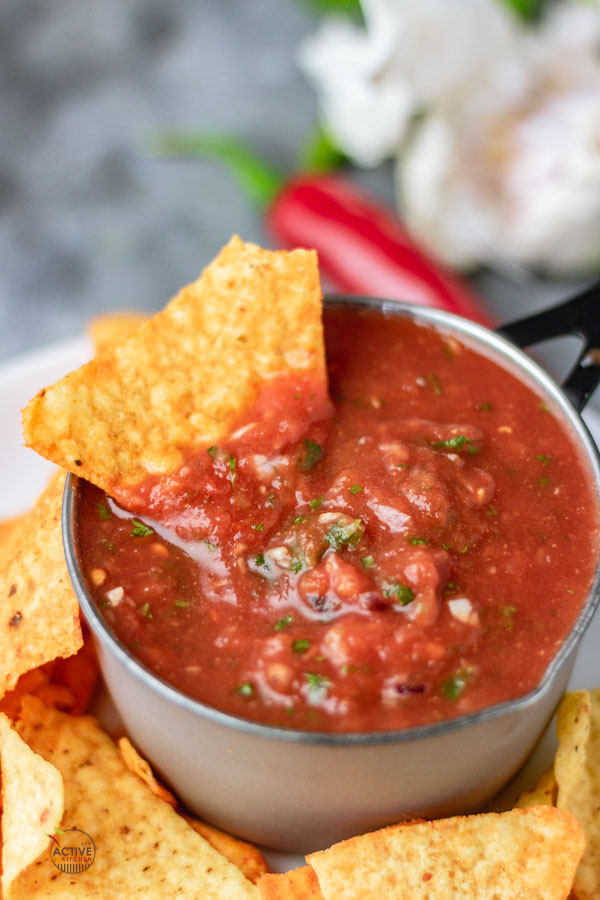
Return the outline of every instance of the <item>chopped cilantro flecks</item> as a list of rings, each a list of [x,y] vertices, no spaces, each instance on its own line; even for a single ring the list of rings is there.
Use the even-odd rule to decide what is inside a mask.
[[[427,538],[424,538],[416,536],[409,536],[407,539],[409,544],[412,546],[424,545],[428,545],[429,542]]]
[[[441,396],[443,392],[441,384],[439,377],[434,373],[428,373],[426,377],[427,382],[432,389],[436,395]]]
[[[442,687],[441,685],[442,692],[447,699],[453,702],[457,700],[462,693],[467,683],[467,678],[465,673],[459,672],[443,682]]]
[[[190,606],[190,602],[189,601],[179,600],[175,600],[173,605],[176,607],[181,608],[185,608]]]
[[[298,466],[301,471],[309,471],[317,464],[321,457],[323,452],[321,446],[308,438],[303,439],[303,449],[298,462]]]
[[[539,479],[538,477],[538,482],[541,487],[547,487],[551,480],[547,477],[540,477]]]
[[[219,449],[217,445],[212,445],[211,447],[207,448],[207,452],[210,457],[214,459],[216,455],[219,451]]]
[[[265,557],[263,553],[260,553],[256,555],[254,559],[257,566],[267,566],[266,562]]]
[[[401,469],[409,469],[412,467],[408,464],[404,463],[400,463],[396,465],[396,468]]]
[[[357,519],[345,525],[339,521],[333,524],[326,534],[325,539],[336,552],[345,546],[351,549],[355,549],[358,545],[364,533],[364,526],[361,519]]]
[[[248,681],[243,683],[236,688],[236,692],[242,696],[250,697],[254,695],[254,689],[251,683]]]
[[[355,484],[350,487],[350,494],[355,495],[364,491],[364,487],[360,486],[360,485]]]
[[[140,521],[136,519],[132,519],[132,526],[131,536],[138,537],[145,537],[154,534],[153,530]]]
[[[237,476],[237,461],[234,455],[229,454],[228,459],[228,465],[230,472],[230,478],[232,487],[234,487]]]
[[[435,442],[432,446],[436,449],[459,450],[466,446],[469,455],[474,455],[480,452],[480,448],[474,445],[473,441],[464,435],[458,435],[443,441]]]
[[[496,507],[490,504],[487,508],[486,511],[486,515],[491,516],[496,516],[498,513]]]
[[[406,585],[396,581],[385,582],[383,589],[383,593],[385,597],[392,597],[402,606],[409,605],[414,599],[414,592]]]
[[[506,605],[501,608],[501,612],[504,618],[505,628],[508,631],[512,631],[514,626],[514,621],[513,621],[516,610],[514,606],[510,605]]]
[[[252,530],[259,532],[262,532],[264,527],[263,523],[259,523],[251,525]]]
[[[321,494],[319,496],[310,500],[309,505],[312,511],[314,511],[320,507],[323,498]]]
[[[306,639],[296,639],[292,641],[291,649],[294,653],[301,654],[305,653],[308,649],[310,645],[310,640]]]
[[[540,454],[536,456],[537,460],[542,462],[543,466],[551,463],[552,462],[551,458],[544,454]]]
[[[108,506],[105,503],[99,502],[96,505],[96,506],[100,519],[107,520],[113,517],[113,516]]]
[[[151,619],[153,618],[149,603],[147,602],[141,606],[139,610],[140,615],[146,618]]]
[[[326,676],[309,672],[304,673],[309,685],[308,692],[308,700],[312,703],[318,703],[326,698],[329,690],[330,680]]]
[[[275,503],[276,499],[275,494],[271,493],[268,498],[266,502],[266,506],[273,507]]]
[[[491,409],[491,404],[488,402],[481,402],[483,403],[478,403],[476,408],[483,411],[490,411]]]
[[[278,620],[274,627],[274,631],[278,632],[283,630],[293,622],[293,615],[289,614]]]
[[[109,540],[103,540],[102,543],[103,548],[108,551],[112,551],[116,548],[113,542]]]
[[[458,551],[462,554],[466,554],[470,548],[471,544],[467,544],[465,545]]]
[[[299,515],[293,520],[293,524],[299,524],[305,521],[305,516],[301,515]]]
[[[303,560],[300,555],[296,555],[292,560],[290,564],[290,570],[295,574],[297,574],[303,570],[305,564]]]
[[[461,588],[459,584],[454,582],[447,582],[444,588],[444,593],[446,594],[453,593],[460,590]]]
[[[361,563],[363,567],[367,570],[373,568],[375,564],[375,560],[373,556],[366,556],[361,559]]]
[[[204,539],[203,542],[204,544],[210,552],[215,552],[218,548],[218,544],[207,539]]]

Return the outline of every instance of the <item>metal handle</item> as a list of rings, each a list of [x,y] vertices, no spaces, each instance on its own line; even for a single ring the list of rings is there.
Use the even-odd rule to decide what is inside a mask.
[[[507,324],[497,329],[498,333],[520,347],[526,347],[547,339],[571,334],[582,338],[583,344],[575,364],[567,376],[562,386],[570,401],[579,412],[583,409],[600,381],[600,281],[572,299],[542,312]]]

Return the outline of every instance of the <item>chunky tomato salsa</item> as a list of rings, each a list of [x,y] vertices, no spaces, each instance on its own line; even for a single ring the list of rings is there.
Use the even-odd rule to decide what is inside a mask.
[[[109,626],[132,653],[169,683],[207,704],[249,719],[290,728],[352,732],[390,729],[435,722],[524,694],[535,686],[577,617],[593,578],[598,542],[598,513],[589,479],[570,440],[543,399],[509,373],[452,337],[399,316],[333,307],[325,312],[325,325],[332,408],[301,433],[298,414],[310,397],[310,383],[270,385],[269,413],[250,411],[227,442],[198,450],[173,477],[152,480],[128,500],[129,511],[94,487],[85,486],[79,524],[79,551],[89,587]]]

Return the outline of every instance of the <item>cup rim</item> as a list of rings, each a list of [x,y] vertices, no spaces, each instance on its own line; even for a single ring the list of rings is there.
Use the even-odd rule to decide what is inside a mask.
[[[71,473],[67,477],[63,496],[62,519],[62,534],[67,567],[78,601],[93,635],[133,675],[168,702],[219,725],[269,740],[276,739],[294,743],[350,746],[405,742],[441,736],[450,732],[514,713],[536,703],[549,691],[557,674],[583,636],[600,601],[600,550],[597,557],[595,574],[585,602],[575,622],[538,683],[531,691],[519,697],[491,705],[467,714],[424,725],[411,726],[401,729],[366,732],[334,732],[301,730],[265,724],[224,712],[187,695],[155,673],[135,656],[110,629],[89,595],[79,563],[75,537],[79,491],[83,479]],[[481,325],[441,310],[383,298],[337,294],[324,296],[323,305],[374,309],[385,314],[400,314],[453,333],[475,350],[493,349],[496,362],[523,380],[560,410],[562,423],[568,425],[583,459],[589,466],[600,519],[600,453],[584,422],[560,387],[541,366],[505,338]]]

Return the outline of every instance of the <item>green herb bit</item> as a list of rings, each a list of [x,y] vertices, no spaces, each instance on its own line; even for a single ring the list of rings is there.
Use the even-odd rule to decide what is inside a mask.
[[[442,692],[448,700],[454,702],[459,698],[466,686],[467,682],[466,672],[458,672],[454,675],[442,683]]]
[[[409,536],[407,539],[409,544],[412,546],[425,545],[429,545],[429,539],[416,536]]]
[[[260,553],[255,556],[255,562],[257,566],[265,566],[267,565],[264,554]]]
[[[428,383],[437,396],[442,396],[443,392],[441,384],[439,377],[434,373],[428,373],[426,377]]]
[[[447,582],[444,588],[444,593],[446,594],[455,592],[461,590],[460,584],[453,582]]]
[[[542,462],[543,466],[551,463],[552,459],[546,455],[544,454],[540,454],[536,456],[537,460]]]
[[[293,520],[293,524],[300,524],[305,521],[305,516],[301,515],[299,515]]]
[[[514,623],[513,619],[516,612],[516,608],[511,605],[506,605],[501,608],[501,612],[504,618],[505,622],[505,629],[508,631],[512,631],[514,627]]]
[[[486,411],[490,411],[492,407],[491,403],[487,402],[477,403],[476,408],[479,410]]]
[[[254,689],[252,685],[248,680],[240,685],[236,689],[236,693],[240,694],[241,696],[250,697],[254,695]]]
[[[409,605],[414,599],[414,592],[406,585],[396,581],[386,582],[383,588],[383,594],[387,597],[393,597],[402,606]]]
[[[462,554],[466,554],[470,548],[471,546],[470,544],[466,544],[463,548],[461,548],[459,552]]]
[[[275,494],[271,493],[267,499],[266,504],[269,507],[273,507],[276,499]]]
[[[140,521],[136,519],[132,519],[132,523],[133,527],[132,529],[131,536],[138,537],[146,537],[155,534],[153,530]]]
[[[293,617],[290,613],[280,619],[274,626],[274,631],[278,632],[283,630],[293,622]]]
[[[541,477],[537,479],[539,484],[542,488],[547,487],[551,480],[547,477]]]
[[[218,544],[207,539],[203,539],[203,541],[202,541],[210,552],[215,552],[218,548]]]
[[[251,525],[252,530],[259,532],[262,532],[264,527],[263,523],[259,523]]]
[[[412,468],[412,466],[408,464],[405,463],[401,463],[396,465],[396,468],[400,469],[404,469],[408,470]]]
[[[480,448],[476,447],[471,439],[469,439],[464,435],[458,435],[444,441],[436,442],[432,445],[435,449],[460,450],[465,446],[469,455],[474,455],[480,452]]]
[[[330,680],[326,676],[310,672],[304,672],[305,676],[308,682],[309,687],[308,692],[308,700],[312,703],[319,703],[327,697],[330,685]]]
[[[303,559],[299,555],[294,558],[290,564],[290,570],[295,574],[301,572],[305,565]]]
[[[308,438],[303,439],[303,451],[298,462],[298,466],[301,471],[309,471],[317,464],[321,457],[323,452],[321,446]]]
[[[446,543],[442,543],[441,545],[444,550],[448,552],[451,551],[452,548],[450,544]]]
[[[207,448],[207,452],[209,456],[213,459],[214,459],[219,451],[219,449],[217,445],[212,445],[211,447]]]
[[[310,640],[306,639],[294,639],[291,646],[293,652],[299,654],[304,654],[308,649],[310,645]]]
[[[114,543],[112,541],[108,540],[103,540],[102,543],[103,548],[108,551],[114,551],[115,547]]]
[[[344,663],[341,668],[341,673],[344,674],[353,674],[357,671],[357,667],[354,665],[346,663]]]
[[[350,487],[350,494],[355,495],[364,491],[364,487],[360,486],[360,485],[355,484]]]
[[[174,602],[174,606],[180,608],[186,608],[190,606],[190,602],[189,601],[179,600],[175,600]]]
[[[495,506],[491,505],[489,505],[486,510],[486,515],[491,516],[491,517],[495,516],[499,513],[498,512]]]
[[[232,487],[234,487],[237,476],[237,461],[235,456],[229,453],[228,460],[228,465],[230,472],[230,478]]]
[[[96,505],[97,509],[100,519],[105,520],[111,519],[113,516],[108,506],[105,503],[99,502]]]
[[[323,496],[321,493],[319,496],[310,500],[309,505],[311,510],[313,511],[317,510],[320,506],[322,502]]]
[[[351,549],[355,549],[358,545],[364,534],[364,526],[361,519],[356,519],[345,526],[338,521],[333,524],[326,534],[325,539],[335,551],[339,551],[345,546]]]
[[[373,568],[375,564],[375,560],[373,556],[366,556],[361,559],[361,563],[363,568],[367,570]]]
[[[151,619],[153,618],[149,603],[147,602],[139,608],[140,615],[146,618]]]

